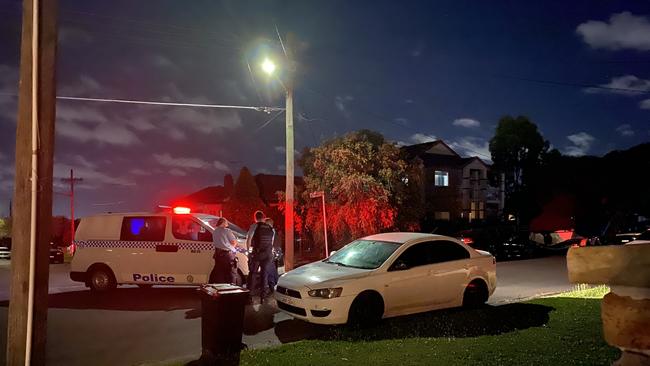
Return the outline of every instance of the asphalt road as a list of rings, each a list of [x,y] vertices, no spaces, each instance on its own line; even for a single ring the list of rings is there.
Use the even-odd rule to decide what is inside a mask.
[[[123,287],[109,294],[92,294],[81,285],[68,279],[69,265],[51,265],[47,357],[49,365],[132,365],[166,360],[198,358],[201,349],[200,320],[200,306],[193,288],[164,288],[142,289],[134,287]],[[497,263],[498,287],[488,303],[497,305],[547,294],[565,291],[572,288],[567,279],[566,262],[563,256],[528,260]],[[261,347],[301,340],[326,331],[324,328],[297,321],[286,315],[278,312],[273,304],[247,306],[244,342],[250,347]],[[4,361],[5,353],[9,275],[9,262],[0,260],[0,360]]]

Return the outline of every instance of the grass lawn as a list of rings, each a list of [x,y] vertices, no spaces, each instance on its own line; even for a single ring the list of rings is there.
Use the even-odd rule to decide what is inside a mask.
[[[455,365],[609,365],[619,357],[619,351],[605,343],[602,337],[602,325],[600,315],[600,299],[608,292],[608,288],[601,287],[592,289],[580,289],[554,297],[538,299],[522,303],[491,306],[473,310],[453,309],[385,320],[377,328],[354,331],[345,327],[328,327],[318,339],[305,340],[276,347],[256,350],[248,350],[242,353],[241,364],[248,365]]]

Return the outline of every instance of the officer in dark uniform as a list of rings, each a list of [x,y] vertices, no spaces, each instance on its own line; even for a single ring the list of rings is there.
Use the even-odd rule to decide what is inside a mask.
[[[256,222],[249,231],[249,240],[252,251],[249,257],[249,265],[248,288],[252,294],[259,290],[260,302],[263,302],[265,297],[267,297],[269,293],[267,285],[269,281],[267,268],[270,266],[273,260],[272,249],[273,246],[274,232],[273,228],[264,222],[265,217],[262,211],[256,211],[255,216]]]

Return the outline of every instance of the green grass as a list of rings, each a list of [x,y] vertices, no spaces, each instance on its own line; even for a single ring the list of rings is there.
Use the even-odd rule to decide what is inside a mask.
[[[575,290],[555,296],[519,303],[473,309],[452,309],[384,320],[380,325],[372,329],[355,330],[347,327],[315,327],[318,331],[314,339],[295,342],[275,347],[243,351],[241,357],[241,365],[394,365],[398,366],[421,365],[609,365],[620,356],[620,352],[603,341],[600,313],[600,300],[610,290],[604,286],[595,287],[577,286]],[[284,332],[296,326],[296,320],[278,323],[275,330],[281,340]]]
[[[319,339],[302,341],[271,348],[245,351],[242,355],[241,365],[400,365],[520,365],[610,365],[619,355],[619,351],[607,345],[602,338],[602,325],[600,315],[600,299],[608,290],[605,286],[587,289],[581,289],[553,297],[534,300],[519,304],[513,304],[470,310],[447,310],[412,316],[386,320],[377,329],[356,331],[345,328],[331,328]]]

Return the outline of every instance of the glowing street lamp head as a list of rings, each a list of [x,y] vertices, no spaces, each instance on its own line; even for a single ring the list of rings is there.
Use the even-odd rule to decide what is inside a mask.
[[[262,69],[266,74],[271,75],[273,74],[276,69],[276,66],[274,62],[267,58],[265,58],[261,65]]]

